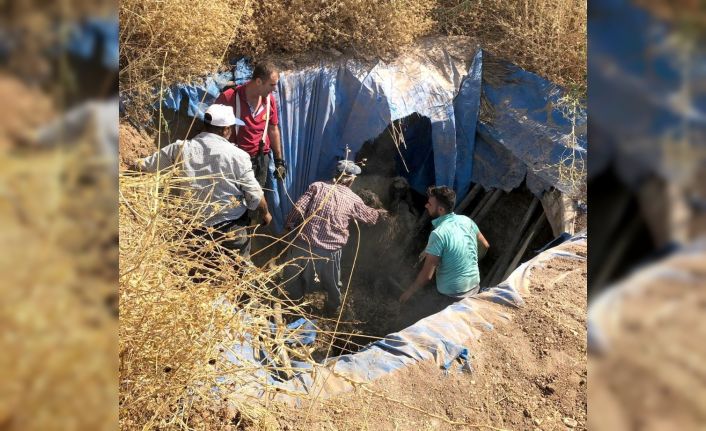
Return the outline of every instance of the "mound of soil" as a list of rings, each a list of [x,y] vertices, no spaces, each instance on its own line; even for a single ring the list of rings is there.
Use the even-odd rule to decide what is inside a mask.
[[[589,364],[591,379],[590,395],[593,409],[602,413],[590,416],[590,429],[603,430],[625,430],[632,429],[655,430],[667,429],[690,430],[703,429],[706,417],[706,344],[696,341],[706,339],[706,327],[701,320],[706,310],[706,252],[678,255],[646,268],[645,272],[661,266],[661,275],[637,273],[618,288],[630,288],[621,300],[621,305],[598,319],[596,323],[604,328],[608,344],[604,352],[591,353]]]
[[[510,312],[513,319],[482,335],[478,342],[469,343],[473,373],[461,372],[457,367],[445,372],[432,363],[421,363],[394,373],[366,387],[330,400],[323,401],[308,414],[308,409],[292,409],[280,407],[280,426],[284,429],[327,429],[354,430],[372,427],[382,430],[405,429],[466,429],[489,426],[501,429],[549,430],[570,428],[585,429],[587,419],[586,314],[586,263],[554,258],[545,268],[533,270],[530,288],[533,292],[526,297],[526,306]],[[571,251],[586,256],[586,246],[571,245]]]
[[[154,142],[144,131],[141,131],[128,124],[121,123],[119,127],[119,155],[120,153],[119,164],[120,170],[126,170],[136,159],[151,155],[156,149]]]
[[[34,132],[40,127],[49,123],[55,115],[55,111],[51,98],[38,89],[28,86],[15,77],[5,74],[0,74],[0,99],[7,101],[13,101],[0,107],[0,149],[25,144],[31,144]]]

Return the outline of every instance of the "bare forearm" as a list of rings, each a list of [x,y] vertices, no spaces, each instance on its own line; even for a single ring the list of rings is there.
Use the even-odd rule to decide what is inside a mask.
[[[404,303],[405,302],[418,291],[422,289],[433,277],[437,265],[439,261],[438,257],[427,255],[422,269],[417,276],[415,280],[405,292],[400,296],[400,301]]]
[[[430,274],[425,273],[425,271],[420,271],[415,280],[408,289],[409,292],[413,294],[420,290],[424,287],[432,280],[433,272]]]
[[[257,210],[259,215],[262,216],[266,215],[269,212],[267,202],[264,196],[263,196],[260,201],[258,205]]]
[[[270,125],[268,130],[268,134],[270,139],[271,148],[273,155],[275,159],[283,159],[282,153],[281,138],[278,126],[276,125]]]

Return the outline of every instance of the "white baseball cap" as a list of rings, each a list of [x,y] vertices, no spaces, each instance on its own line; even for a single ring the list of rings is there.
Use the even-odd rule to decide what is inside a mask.
[[[232,107],[220,104],[214,104],[209,106],[204,115],[204,123],[219,127],[234,126],[232,125],[244,126],[245,124],[243,121],[235,117]]]

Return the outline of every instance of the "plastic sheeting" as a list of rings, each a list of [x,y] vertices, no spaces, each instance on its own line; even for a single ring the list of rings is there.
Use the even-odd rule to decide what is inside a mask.
[[[52,46],[47,53],[53,58],[59,57],[67,52],[80,58],[90,60],[95,58],[107,69],[117,70],[119,66],[119,23],[117,17],[91,17],[84,20],[54,27],[46,31],[61,33],[61,41],[59,46]],[[12,54],[24,54],[18,51],[22,45],[20,41],[24,36],[20,30],[9,30],[5,28],[0,28],[0,60],[4,61]]]
[[[675,30],[643,9],[626,0],[597,0],[590,2],[588,9],[589,43],[591,50],[588,60],[588,69],[592,80],[589,95],[591,105],[601,107],[591,111],[591,133],[598,137],[590,155],[589,176],[598,175],[613,163],[617,168],[613,170],[623,183],[633,187],[639,187],[646,177],[656,174],[667,180],[678,178],[689,171],[684,168],[685,158],[676,163],[670,151],[686,151],[682,145],[686,139],[693,154],[690,160],[697,163],[701,160],[706,140],[706,87],[698,84],[706,80],[706,52],[701,44],[688,51],[674,34]]]
[[[529,189],[538,196],[552,185],[563,192],[571,192],[574,185],[566,178],[562,178],[559,167],[569,158],[574,158],[581,163],[587,159],[587,118],[585,108],[574,106],[561,87],[508,62],[486,55],[484,59],[482,94],[484,108],[481,113],[479,123],[479,137],[476,144],[476,165],[482,165],[483,169],[474,170],[473,182],[509,191],[519,186],[526,177]]]
[[[415,148],[401,149],[407,164],[416,167],[407,173],[398,166],[400,174],[407,177],[413,188],[422,193],[430,183],[452,185],[460,196],[465,195],[473,181],[487,188],[498,187],[506,190],[515,189],[526,177],[531,190],[538,195],[551,185],[566,191],[566,186],[558,181],[557,165],[566,154],[571,135],[576,137],[578,152],[586,150],[585,111],[581,110],[574,124],[557,105],[563,90],[545,79],[507,63],[494,60],[491,70],[485,70],[486,53],[479,49],[471,58],[467,74],[462,77],[458,70],[466,70],[466,65],[447,54],[442,58],[404,57],[389,63],[379,62],[371,67],[352,60],[332,65],[281,72],[277,96],[284,156],[289,165],[289,174],[285,184],[269,184],[274,192],[267,194],[277,230],[281,229],[283,220],[295,201],[313,181],[330,178],[337,160],[345,158],[353,159],[364,143],[379,136],[391,123],[417,113],[430,120],[429,142],[421,138],[422,128],[410,128],[404,131],[405,142],[415,142]],[[234,71],[210,77],[200,85],[178,85],[171,88],[164,102],[168,109],[179,110],[182,104],[188,101],[188,115],[201,116],[204,108],[214,101],[223,85],[233,79],[240,83],[251,73],[242,59],[234,67]],[[481,105],[488,107],[494,118],[480,121]]]
[[[281,402],[297,403],[300,395],[309,394],[324,398],[352,389],[355,384],[371,382],[394,371],[421,361],[433,361],[439,366],[448,370],[456,363],[460,364],[462,370],[471,370],[468,341],[480,338],[484,331],[494,330],[494,323],[510,318],[505,307],[497,306],[490,302],[517,308],[523,304],[522,296],[529,293],[530,273],[558,257],[580,260],[585,260],[584,256],[577,255],[566,250],[566,244],[576,242],[586,243],[586,234],[573,237],[563,244],[545,251],[519,267],[501,284],[475,297],[464,299],[449,306],[440,312],[425,318],[405,329],[370,344],[357,353],[334,357],[312,368],[309,364],[300,364],[302,371],[289,381],[265,373],[264,367],[254,374],[251,382],[237,389],[233,397],[260,397],[269,396]],[[242,363],[243,352],[252,352],[247,343],[232,348],[224,357],[237,365]],[[240,355],[233,355],[236,350]]]
[[[118,70],[119,58],[119,24],[117,18],[90,18],[81,23],[74,25],[69,34],[66,45],[68,52],[85,59],[90,59],[99,53],[101,54],[100,60],[104,67],[115,70]]]
[[[588,347],[593,353],[609,352],[614,343],[613,339],[631,335],[630,327],[635,325],[634,315],[628,316],[624,310],[635,306],[630,303],[640,303],[641,297],[649,297],[654,290],[674,290],[674,285],[683,283],[696,291],[704,286],[706,276],[696,268],[703,268],[706,263],[706,238],[701,237],[689,245],[681,248],[658,262],[647,264],[637,268],[629,275],[622,280],[608,287],[589,302],[588,313]],[[654,309],[645,310],[644,319],[652,318],[653,314],[675,306],[679,301],[672,301],[671,303],[665,302],[659,311]]]

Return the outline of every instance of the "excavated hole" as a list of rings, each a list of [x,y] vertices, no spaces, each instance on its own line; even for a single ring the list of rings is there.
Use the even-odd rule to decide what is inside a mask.
[[[345,288],[356,260],[346,300],[347,306],[337,330],[340,334],[334,339],[329,356],[355,352],[375,339],[408,327],[420,319],[435,313],[449,305],[448,301],[437,292],[433,283],[403,305],[398,302],[399,295],[410,285],[420,268],[416,259],[424,248],[431,229],[430,221],[419,223],[425,213],[425,196],[401,185],[406,182],[397,176],[405,170],[396,146],[401,141],[392,137],[400,132],[404,135],[407,149],[400,148],[402,158],[414,151],[428,151],[421,158],[427,161],[412,167],[407,159],[409,169],[422,169],[427,175],[428,184],[433,184],[433,154],[431,150],[431,126],[428,118],[415,114],[392,124],[377,138],[364,144],[355,161],[366,160],[362,175],[357,178],[352,188],[369,202],[377,196],[381,205],[393,214],[390,220],[374,226],[360,225],[360,245],[357,244],[357,228],[352,224],[350,241],[344,249],[342,264],[342,281]],[[531,193],[524,184],[516,189],[502,194],[477,224],[492,246],[480,263],[481,285],[486,285],[489,271],[513,241],[516,231],[533,199]],[[543,218],[538,232],[525,251],[520,262],[524,262],[534,256],[535,251],[553,239],[552,230],[543,214],[541,205],[537,205],[531,220]],[[330,334],[323,333],[317,342],[315,357],[323,359],[331,342]],[[323,310],[324,292],[314,292],[307,297],[314,305],[314,312]],[[480,191],[463,213],[469,216],[489,191]],[[334,330],[335,321],[321,321],[324,332]]]

